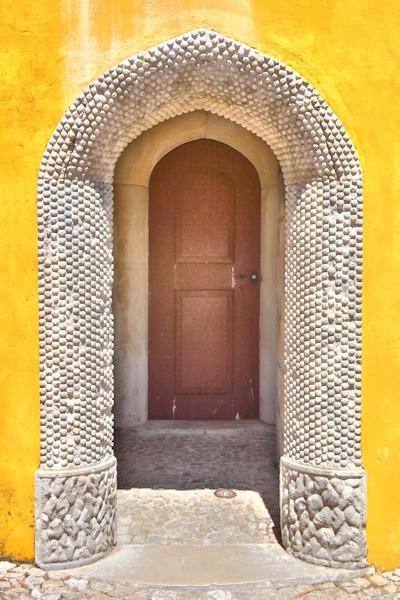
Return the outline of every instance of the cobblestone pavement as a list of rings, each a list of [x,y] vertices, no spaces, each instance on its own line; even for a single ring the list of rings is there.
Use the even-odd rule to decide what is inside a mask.
[[[152,586],[142,586],[112,581],[102,581],[91,579],[71,577],[66,571],[56,573],[43,571],[28,564],[15,565],[5,562],[0,562],[0,598],[6,600],[17,600],[31,598],[47,600],[109,600],[117,598],[127,600],[243,600],[289,600],[293,599],[314,600],[371,599],[383,598],[400,599],[400,570],[362,577],[343,582],[328,582],[315,585],[302,585],[274,588],[266,583],[236,585],[238,586],[210,586],[199,588],[163,588]]]
[[[118,541],[122,544],[190,544],[203,545],[218,544],[276,543],[273,522],[259,494],[255,492],[236,490],[237,495],[234,499],[217,498],[212,490],[198,490],[188,491],[139,489],[118,490]]]
[[[194,433],[183,428],[174,431],[150,426],[133,431],[119,431],[116,437],[116,453],[118,460],[119,486],[118,499],[118,543],[139,544],[209,544],[256,543],[277,544],[279,539],[278,518],[278,473],[275,448],[276,442],[273,430],[267,427],[246,427],[204,430],[196,424]],[[30,564],[17,564],[0,561],[0,598],[5,600],[31,598],[40,598],[44,600],[128,599],[147,600],[233,600],[294,599],[323,600],[391,598],[400,599],[400,569],[390,572],[359,577],[349,581],[327,581],[313,585],[277,585],[269,582],[197,587],[162,587],[91,578],[72,576],[70,571],[46,572]],[[235,489],[238,495],[231,500],[215,498],[213,490],[220,487]]]

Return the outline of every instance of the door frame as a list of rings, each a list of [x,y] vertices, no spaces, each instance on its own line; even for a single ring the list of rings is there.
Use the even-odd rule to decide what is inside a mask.
[[[285,64],[246,45],[215,32],[199,29],[162,43],[118,64],[89,85],[69,108],[48,143],[40,169],[38,188],[40,379],[41,393],[41,463],[36,475],[35,555],[37,563],[47,569],[90,562],[106,554],[116,543],[116,463],[113,453],[113,321],[111,308],[113,271],[112,241],[113,175],[117,158],[131,141],[157,124],[193,110],[205,110],[231,120],[265,140],[277,156],[285,179],[285,335],[283,452],[280,460],[282,543],[294,556],[315,563],[340,567],[359,567],[366,564],[366,479],[361,457],[361,331],[362,309],[362,171],[355,149],[341,122],[314,87]],[[338,531],[333,526],[339,513],[342,525]],[[52,529],[62,527],[56,539],[50,536]]]
[[[147,390],[148,380],[147,357],[148,322],[148,186],[152,171],[161,158],[184,143],[204,138],[221,142],[236,149],[255,166],[261,182],[261,251],[260,274],[260,420],[270,424],[279,423],[282,412],[283,388],[283,318],[284,204],[283,187],[280,183],[279,163],[270,148],[258,137],[231,121],[204,111],[193,111],[157,125],[129,144],[117,161],[114,179],[114,279],[113,300],[115,353],[114,358],[115,398],[114,410],[116,427],[132,427],[147,421]],[[278,439],[282,438],[282,429],[278,424]]]

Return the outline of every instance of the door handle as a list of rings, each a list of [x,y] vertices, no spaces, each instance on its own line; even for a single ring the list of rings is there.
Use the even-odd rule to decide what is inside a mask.
[[[252,285],[256,285],[259,279],[259,276],[257,271],[255,270],[251,272],[250,277],[250,282]]]
[[[255,270],[254,270],[250,273],[249,278],[251,285],[255,285],[257,284],[259,280],[259,276],[257,271]],[[235,275],[235,280],[241,280],[243,281],[247,279],[247,275],[242,273],[242,274]]]

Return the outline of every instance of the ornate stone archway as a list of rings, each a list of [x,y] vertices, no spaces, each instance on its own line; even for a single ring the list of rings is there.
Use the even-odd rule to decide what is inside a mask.
[[[361,354],[362,188],[361,170],[355,151],[340,121],[314,89],[297,74],[278,61],[212,31],[196,30],[125,60],[88,87],[66,113],[49,142],[41,167],[38,196],[40,259],[39,267],[41,375],[41,466],[36,475],[36,561],[47,568],[81,564],[102,556],[115,544],[115,460],[113,456],[112,398],[113,394],[112,354],[113,326],[111,310],[112,270],[112,181],[115,162],[129,142],[159,122],[193,110],[206,110],[238,123],[266,141],[278,157],[284,174],[286,193],[285,300],[285,381],[284,454],[281,460],[281,502],[283,545],[298,558],[333,566],[361,566],[365,559],[365,474],[361,465],[360,434]]]

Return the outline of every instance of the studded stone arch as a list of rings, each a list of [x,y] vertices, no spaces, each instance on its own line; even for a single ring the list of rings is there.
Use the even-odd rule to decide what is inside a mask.
[[[206,110],[236,122],[265,140],[277,155],[284,175],[286,195],[284,452],[281,461],[281,514],[283,543],[289,552],[308,561],[334,566],[361,566],[365,559],[365,475],[361,463],[360,436],[362,218],[362,178],[358,157],[341,123],[312,86],[285,65],[245,45],[211,31],[197,30],[151,48],[117,65],[88,86],[68,110],[50,140],[41,165],[38,188],[41,398],[41,466],[36,475],[36,561],[46,568],[82,564],[102,556],[115,545],[116,466],[112,448],[113,356],[113,324],[111,308],[112,270],[112,184],[114,167],[120,154],[131,141],[157,123],[192,110]]]

